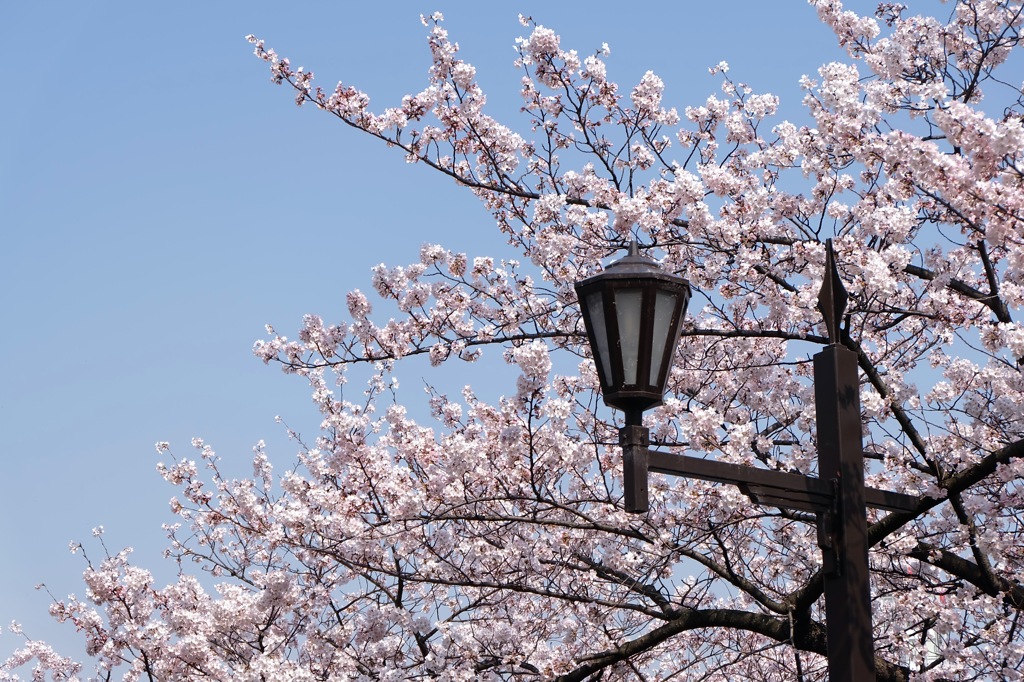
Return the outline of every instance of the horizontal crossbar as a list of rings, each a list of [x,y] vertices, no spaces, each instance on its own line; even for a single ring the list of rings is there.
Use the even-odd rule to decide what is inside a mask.
[[[736,485],[757,502],[774,506],[817,512],[825,511],[831,507],[834,492],[831,484],[815,477],[697,458],[648,449],[648,470],[652,472],[693,478]],[[916,511],[921,499],[910,495],[865,487],[865,501],[868,506],[888,511]]]

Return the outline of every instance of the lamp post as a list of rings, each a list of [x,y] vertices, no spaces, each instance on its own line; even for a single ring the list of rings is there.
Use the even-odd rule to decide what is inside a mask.
[[[625,412],[625,423],[618,433],[623,453],[624,505],[628,512],[641,513],[648,511],[648,473],[652,472],[734,484],[758,504],[812,512],[816,515],[819,547],[822,551],[829,678],[832,682],[869,682],[875,679],[874,650],[872,635],[866,506],[893,511],[916,510],[917,497],[865,487],[860,412],[857,354],[842,345],[839,328],[848,298],[836,268],[831,239],[826,242],[826,266],[819,301],[830,343],[813,358],[820,477],[781,472],[650,450],[648,429],[642,425],[642,412],[662,403],[667,378],[691,290],[686,280],[664,271],[652,260],[639,254],[634,240],[627,256],[610,264],[603,272],[575,284],[605,403]]]

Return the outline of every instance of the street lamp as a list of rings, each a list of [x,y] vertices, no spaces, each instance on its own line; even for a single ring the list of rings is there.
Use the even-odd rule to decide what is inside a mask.
[[[816,515],[819,547],[822,551],[829,677],[831,682],[870,682],[875,680],[874,649],[872,635],[866,506],[892,511],[915,511],[919,502],[917,497],[865,487],[857,353],[842,345],[840,326],[848,298],[836,267],[832,242],[827,240],[824,278],[818,302],[830,343],[813,357],[820,478],[650,450],[649,430],[641,424],[643,411],[661,403],[690,292],[687,281],[662,270],[654,261],[639,254],[636,242],[632,242],[627,256],[609,265],[602,273],[578,282],[575,286],[606,404],[625,412],[625,424],[618,433],[623,452],[624,506],[628,512],[641,513],[648,511],[648,472],[696,478],[736,485],[757,504],[812,512]]]
[[[688,281],[663,270],[650,258],[639,254],[638,245],[634,239],[626,256],[608,265],[602,272],[575,284],[576,290],[600,380],[605,403],[626,413],[626,423],[639,424],[643,411],[662,403],[668,375],[680,333],[682,320],[691,294]]]

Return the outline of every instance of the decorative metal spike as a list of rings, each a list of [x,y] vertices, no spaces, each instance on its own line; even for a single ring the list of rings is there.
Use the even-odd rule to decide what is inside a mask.
[[[823,316],[830,344],[840,343],[840,326],[849,297],[840,277],[836,264],[832,240],[828,239],[826,243],[826,258],[822,285],[818,299],[818,307]]]

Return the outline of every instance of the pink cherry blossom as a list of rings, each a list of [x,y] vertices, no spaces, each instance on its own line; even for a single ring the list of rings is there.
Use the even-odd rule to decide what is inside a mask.
[[[810,356],[828,340],[816,302],[825,262],[824,239],[832,237],[850,302],[842,342],[858,353],[867,480],[874,487],[922,496],[916,513],[869,511],[875,650],[880,680],[1015,680],[1024,668],[1024,525],[1024,330],[1024,109],[1017,64],[1024,16],[1019,1],[959,0],[937,17],[914,16],[902,5],[884,2],[874,16],[861,16],[836,0],[811,0],[848,58],[807,67],[803,118],[778,121],[779,99],[734,79],[726,62],[711,66],[710,94],[678,102],[653,71],[621,90],[606,46],[589,56],[564,47],[558,32],[521,17],[530,34],[516,42],[523,116],[498,119],[438,13],[425,18],[431,62],[427,83],[393,106],[373,110],[367,94],[346,82],[325,90],[254,36],[248,38],[277,85],[475,194],[513,249],[503,258],[426,244],[414,264],[383,264],[335,310],[305,317],[293,340],[270,328],[253,353],[308,381],[323,427],[314,440],[300,440],[299,462],[274,467],[258,444],[251,478],[227,478],[212,447],[197,439],[192,460],[160,442],[160,474],[176,489],[167,555],[180,566],[177,582],[162,587],[124,551],[86,557],[85,598],[54,599],[52,614],[81,630],[98,678],[276,680],[732,679],[821,680],[826,676],[820,554],[813,515],[756,505],[735,487],[651,476],[652,511],[636,517],[624,512],[617,414],[603,407],[573,288],[633,238],[695,290],[663,405],[645,415],[658,446],[749,466],[814,474],[817,452]],[[488,355],[508,364],[516,386],[487,401],[468,386],[456,396],[428,386],[429,418],[414,418],[391,374],[402,359],[421,354],[438,366]],[[26,663],[54,679],[75,679],[85,667],[28,638],[0,667],[0,681]]]

